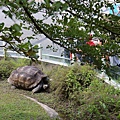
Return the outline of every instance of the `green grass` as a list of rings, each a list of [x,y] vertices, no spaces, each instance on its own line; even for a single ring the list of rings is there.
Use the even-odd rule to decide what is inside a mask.
[[[28,99],[21,95],[20,96],[20,91],[21,93],[23,92],[23,94],[29,92],[31,94],[29,91],[24,91],[25,92],[16,89],[17,90],[11,90],[9,87],[8,83],[7,83],[4,81],[0,81],[0,120],[50,120],[49,116],[47,114],[42,107],[37,104],[34,102]]]
[[[42,107],[22,95],[26,95],[33,98],[42,103],[45,104],[54,109],[58,112],[60,117],[64,120],[120,120],[120,91],[115,89],[111,86],[96,78],[92,67],[88,66],[80,66],[76,64],[77,65],[69,67],[57,66],[51,65],[46,63],[39,65],[37,65],[43,72],[49,76],[51,80],[50,83],[50,91],[48,92],[43,92],[34,94],[30,91],[23,90],[19,89],[11,89],[11,86],[7,83],[7,79],[6,72],[8,72],[8,69],[12,71],[12,66],[11,64],[10,69],[7,65],[5,67],[4,61],[2,66],[2,63],[0,69],[4,76],[0,78],[5,78],[0,80],[0,120],[51,120]],[[5,61],[6,64],[8,64],[8,62]],[[12,65],[15,66],[16,68],[16,65]]]

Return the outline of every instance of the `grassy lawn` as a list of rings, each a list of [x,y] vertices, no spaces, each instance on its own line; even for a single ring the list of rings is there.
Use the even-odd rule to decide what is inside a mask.
[[[53,120],[53,118],[50,118],[44,109],[39,105],[33,101],[29,100],[25,96],[31,97],[55,110],[63,120],[120,120],[120,91],[115,89],[111,86],[107,84],[102,80],[97,78],[95,72],[92,67],[87,65],[85,66],[81,66],[77,64],[73,66],[68,67],[60,66],[56,66],[50,65],[46,63],[42,66],[43,65],[38,65],[41,70],[49,76],[51,80],[50,83],[50,88],[49,92],[43,92],[34,94],[33,95],[31,91],[22,90],[18,89],[11,89],[11,87],[6,80],[13,69],[16,69],[18,66],[12,64],[13,63],[19,63],[17,62],[11,62],[11,64],[8,61],[1,61],[0,68],[0,120]],[[23,64],[23,62],[19,62],[21,63]],[[117,69],[112,69],[115,70]]]
[[[31,92],[30,91],[16,90],[18,89],[12,90],[9,85],[6,81],[0,81],[0,120],[50,120],[49,116],[47,114],[41,106],[40,106],[32,101],[31,101],[23,96],[19,94],[25,94],[32,97],[39,97],[40,95],[41,94],[37,94],[32,96]],[[43,99],[42,99],[43,101],[45,100]]]

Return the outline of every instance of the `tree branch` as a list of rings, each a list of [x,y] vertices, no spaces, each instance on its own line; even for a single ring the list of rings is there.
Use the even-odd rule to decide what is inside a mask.
[[[56,44],[57,44],[64,48],[69,49],[55,40],[48,34],[41,29],[37,24],[35,20],[31,14],[32,13],[29,13],[28,9],[24,6],[22,2],[20,0],[20,3],[22,6],[25,12],[32,22],[38,31],[43,34],[53,42]]]

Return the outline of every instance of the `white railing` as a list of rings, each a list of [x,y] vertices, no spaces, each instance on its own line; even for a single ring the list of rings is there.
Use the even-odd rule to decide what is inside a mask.
[[[70,59],[68,58],[58,56],[49,54],[43,54],[44,50],[40,49],[39,49],[38,53],[37,53],[39,57],[38,61],[39,60],[45,62],[56,64],[67,66],[70,65]],[[8,50],[6,51],[8,56],[10,57],[19,58],[27,58],[23,55],[21,55],[14,51]],[[5,54],[4,47],[1,47],[0,50],[0,55],[2,58]],[[4,42],[0,41],[0,44],[3,45],[4,45]],[[40,43],[36,45],[40,46],[38,47],[41,48],[41,44]]]

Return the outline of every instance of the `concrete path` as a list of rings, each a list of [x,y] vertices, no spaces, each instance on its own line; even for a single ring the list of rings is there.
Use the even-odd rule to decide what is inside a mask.
[[[33,101],[42,107],[48,114],[51,118],[56,118],[61,119],[58,114],[55,110],[42,103],[39,102],[35,99],[31,97],[21,94],[19,94],[27,98],[27,99],[31,99],[29,100]]]
[[[103,72],[101,73],[99,75],[99,72],[97,76],[101,79],[105,80],[104,81],[112,86],[114,86],[115,89],[119,89],[120,91],[120,84],[114,80],[109,78],[108,75]]]

